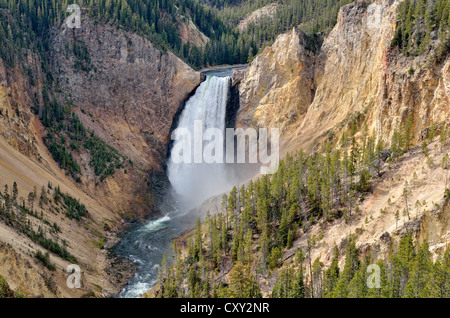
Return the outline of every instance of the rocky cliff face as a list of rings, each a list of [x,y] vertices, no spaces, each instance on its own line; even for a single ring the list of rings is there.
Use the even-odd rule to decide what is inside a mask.
[[[28,156],[37,156],[36,140],[35,136],[36,132],[34,124],[34,116],[31,107],[39,102],[40,92],[39,88],[42,83],[41,72],[39,65],[39,61],[35,55],[30,54],[25,60],[23,68],[27,74],[18,67],[10,68],[0,59],[0,125],[2,128],[0,134],[8,143],[13,148]],[[32,77],[35,85],[30,84],[28,76]]]
[[[200,31],[190,18],[185,17],[177,18],[177,26],[180,33],[180,36],[183,44],[189,43],[192,47],[192,45],[200,47],[205,47],[210,40],[207,36]]]
[[[53,69],[64,96],[77,106],[77,112],[84,125],[132,160],[137,168],[135,174],[122,175],[118,174],[113,178],[108,178],[105,185],[98,188],[93,186],[96,177],[85,173],[89,181],[89,192],[103,196],[106,192],[105,205],[112,199],[115,206],[122,210],[129,209],[128,202],[133,202],[132,208],[139,211],[139,205],[150,199],[147,195],[148,173],[161,171],[164,163],[170,136],[170,131],[173,119],[183,102],[201,81],[201,76],[170,52],[163,53],[147,40],[137,35],[119,30],[111,26],[95,25],[89,21],[85,21],[80,29],[69,30],[64,26],[57,33],[52,42]],[[74,53],[72,49],[75,43],[86,50],[85,57],[81,62],[85,69],[79,69],[80,60]],[[80,158],[86,165],[90,158]]]
[[[100,136],[146,168],[160,166],[165,152],[173,117],[185,99],[200,82],[200,74],[194,71],[170,52],[163,54],[147,40],[134,34],[122,31],[110,26],[94,26],[91,22],[87,22],[79,29],[69,30],[64,27],[58,33],[53,42],[54,71],[63,91],[73,103],[93,115],[97,122],[94,126],[86,116],[81,115],[85,124],[92,126]],[[76,58],[69,52],[75,41],[83,42],[89,54],[91,68],[89,72],[77,71],[74,66]]]
[[[393,52],[388,50],[383,61],[383,71],[380,81],[380,88],[376,113],[376,131],[379,136],[389,136],[392,131],[400,122],[404,122],[409,115],[413,118],[415,125],[415,133],[416,141],[422,138],[422,131],[433,124],[439,125],[449,119],[450,109],[450,59],[448,58],[442,62],[428,67],[428,55],[412,58],[398,57],[397,52]]]
[[[252,62],[239,86],[240,96],[240,105],[237,124],[239,126],[274,127],[278,127],[285,131],[304,118],[309,106],[314,98],[316,88],[315,79],[315,72],[316,60],[313,51],[309,49],[310,40],[300,31],[294,29],[290,32],[279,36],[273,45],[267,48]]]
[[[400,1],[386,0],[379,0],[368,2],[359,1],[341,8],[336,26],[326,38],[319,52],[315,55],[307,51],[301,40],[297,45],[295,30],[279,37],[272,47],[266,49],[251,65],[240,86],[241,108],[238,117],[238,122],[249,125],[282,128],[282,148],[284,152],[302,147],[306,149],[313,149],[326,138],[331,140],[340,134],[350,116],[358,112],[362,114],[370,129],[387,143],[390,139],[394,126],[412,115],[415,121],[415,137],[417,141],[423,128],[448,118],[450,101],[445,85],[449,83],[449,59],[431,69],[425,68],[425,62],[420,63],[422,58],[405,58],[392,50],[390,45],[396,26],[396,11]],[[420,67],[411,75],[409,70],[411,63]]]
[[[258,24],[258,20],[269,18],[273,18],[275,15],[277,11],[279,5],[276,1],[259,9],[254,11],[247,16],[238,24],[237,28],[242,31],[246,29],[249,24],[253,23]]]

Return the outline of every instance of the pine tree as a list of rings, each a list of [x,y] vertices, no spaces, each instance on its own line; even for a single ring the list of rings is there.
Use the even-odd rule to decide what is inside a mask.
[[[16,182],[14,181],[13,185],[12,196],[12,201],[16,203],[17,202],[18,192],[18,187]]]
[[[358,259],[358,251],[356,247],[356,244],[354,240],[350,238],[350,239],[347,244],[346,253],[345,263],[342,275],[343,278],[346,283],[349,283],[352,278],[359,267],[360,262]]]
[[[251,229],[248,229],[244,239],[244,259],[243,263],[246,264],[251,264],[251,263],[253,259],[253,244],[252,233]]]
[[[306,287],[304,281],[303,268],[301,265],[300,268],[298,271],[295,281],[293,290],[292,295],[293,298],[305,298],[306,296]]]
[[[402,192],[402,196],[404,201],[405,207],[405,213],[408,218],[409,221],[410,219],[409,204],[409,200],[411,196],[412,193],[408,183],[408,181],[405,181],[404,187]]]
[[[344,298],[348,297],[348,291],[347,287],[350,282],[353,278],[356,272],[359,268],[358,251],[354,241],[351,237],[347,243],[344,268],[341,276],[340,276],[336,286],[333,292],[333,298]]]
[[[381,177],[381,173],[383,165],[382,155],[383,149],[383,143],[381,139],[379,139],[376,146],[376,156],[377,160],[376,161],[375,168],[377,171],[378,177]]]
[[[202,246],[202,235],[201,222],[199,218],[198,218],[196,222],[195,231],[194,237],[195,237],[192,254],[193,252],[193,258],[195,262],[199,261],[201,256],[203,247]]]
[[[330,267],[325,271],[324,280],[324,297],[331,297],[339,279],[340,271],[338,264],[339,252],[337,247],[336,245],[333,249],[333,258],[331,262]]]
[[[444,273],[445,281],[443,284],[444,288],[445,288],[442,294],[444,297],[449,298],[450,296],[450,249],[447,245],[446,251],[445,251],[442,263],[442,272]]]
[[[403,296],[405,286],[408,280],[413,260],[415,256],[414,246],[412,237],[412,233],[408,233],[401,238],[399,245],[398,252],[391,257],[392,270],[391,275],[391,293],[390,297],[398,298]]]
[[[280,245],[284,247],[285,245],[286,247],[289,231],[289,229],[287,221],[286,213],[283,211],[281,219],[280,224],[278,231],[278,240]]]
[[[237,262],[234,266],[229,275],[229,282],[230,280],[229,289],[229,296],[232,298],[257,298],[261,297],[261,292],[259,286],[256,281],[256,279],[252,273],[250,267],[245,265],[241,262]]]
[[[446,273],[443,265],[439,259],[438,259],[433,266],[432,273],[433,277],[432,278],[430,289],[430,296],[434,298],[447,298],[448,293],[445,286],[446,282]]]
[[[448,137],[450,134],[450,132],[446,124],[444,124],[441,130],[440,137],[439,139],[440,143],[441,150],[442,152],[445,146],[446,146]]]
[[[404,132],[404,137],[403,139],[405,144],[404,145],[404,152],[406,152],[410,149],[412,136],[413,136],[412,129],[414,123],[413,120],[412,116],[408,116],[408,118],[405,125]]]
[[[431,296],[432,287],[431,284],[433,278],[432,275],[432,265],[431,254],[429,251],[429,246],[426,240],[418,250],[410,266],[411,270],[408,281],[405,287],[404,297],[411,298],[422,298]]]
[[[356,272],[349,284],[348,287],[348,297],[351,298],[364,298],[368,294],[367,279],[366,275],[367,273],[367,264],[363,263]]]
[[[43,204],[47,204],[48,202],[47,192],[46,191],[44,186],[43,185],[41,189],[39,205],[42,207]]]
[[[263,264],[264,268],[265,266],[268,262],[269,258],[269,240],[267,226],[263,229],[263,231],[260,237],[259,243],[259,247],[261,254],[261,263]]]
[[[376,263],[380,270],[380,288],[368,288],[367,295],[367,297],[372,298],[388,298],[390,293],[389,286],[387,271],[386,265],[383,260],[382,262],[381,260]]]
[[[313,264],[312,274],[311,287],[311,292],[312,298],[321,298],[322,296],[322,287],[323,269],[324,265],[320,260],[319,258],[316,258]]]
[[[289,229],[287,239],[286,248],[290,249],[292,247],[293,239],[293,235],[291,229]]]
[[[281,264],[281,259],[283,255],[283,253],[282,248],[274,247],[271,251],[269,263],[269,269],[272,270],[278,268]]]
[[[34,192],[30,192],[28,195],[27,199],[28,207],[31,212],[33,212],[34,208],[35,198],[36,200],[35,194]]]

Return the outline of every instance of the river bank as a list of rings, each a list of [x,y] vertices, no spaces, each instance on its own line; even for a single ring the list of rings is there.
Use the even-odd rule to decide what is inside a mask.
[[[131,225],[127,225],[119,231],[109,233],[105,241],[104,249],[106,250],[107,266],[105,270],[111,283],[115,286],[115,290],[107,293],[101,294],[106,298],[116,297],[123,289],[127,285],[129,281],[136,273],[137,267],[131,260],[125,257],[119,256],[114,250],[115,246],[119,243],[121,239],[121,235],[127,231],[126,228]]]

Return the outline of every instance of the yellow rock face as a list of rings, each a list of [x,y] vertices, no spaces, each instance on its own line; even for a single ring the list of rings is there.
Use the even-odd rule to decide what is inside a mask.
[[[305,35],[295,29],[290,32],[279,36],[273,46],[266,48],[262,54],[255,58],[240,85],[241,107],[238,116],[238,126],[278,127],[285,131],[293,124],[304,117],[314,95],[315,86],[313,73],[315,61],[313,53],[303,48],[307,40]]]
[[[449,59],[429,70],[425,67],[426,57],[419,57],[413,60],[402,57],[389,47],[395,31],[396,11],[399,1],[377,0],[367,7],[359,2],[345,6],[339,12],[337,24],[325,40],[319,53],[315,55],[306,50],[301,40],[302,36],[294,30],[278,37],[275,43],[254,60],[248,70],[240,86],[241,108],[238,114],[238,123],[243,126],[250,125],[262,127],[281,127],[282,152],[291,151],[301,147],[312,150],[326,137],[328,131],[338,132],[348,116],[357,112],[364,113],[368,127],[386,142],[390,141],[395,123],[404,122],[411,114],[415,123],[414,129],[416,141],[425,127],[448,119],[450,112],[449,90],[450,86]],[[417,66],[413,75],[408,73],[411,63]]]

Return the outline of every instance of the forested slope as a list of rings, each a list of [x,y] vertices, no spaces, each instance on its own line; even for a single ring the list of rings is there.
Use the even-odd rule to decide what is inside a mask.
[[[411,146],[411,125],[407,125],[395,132],[391,148],[384,150],[381,142],[376,143],[374,137],[366,133],[356,142],[356,122],[348,126],[349,137],[344,137],[338,151],[326,144],[324,152],[310,154],[300,151],[294,155],[287,155],[276,174],[259,178],[244,185],[236,187],[222,198],[221,212],[212,216],[208,213],[204,223],[198,220],[194,232],[183,240],[173,241],[172,258],[166,257],[161,264],[158,285],[147,295],[155,297],[253,297],[312,298],[329,297],[344,298],[385,297],[389,298],[450,297],[449,290],[450,251],[447,240],[450,208],[449,172],[450,167],[449,146],[450,134],[447,126],[440,127],[438,137],[433,127],[420,148]],[[380,284],[375,289],[366,284],[375,264],[380,271]]]

